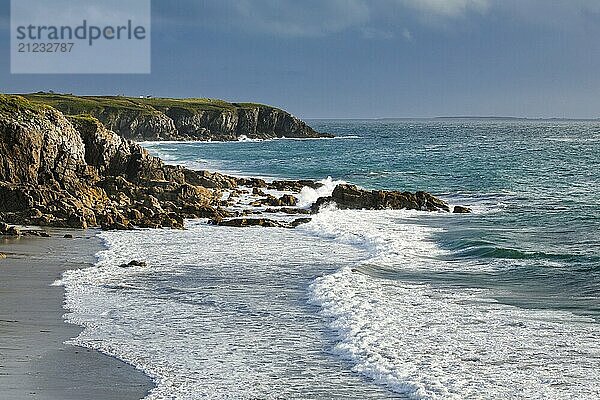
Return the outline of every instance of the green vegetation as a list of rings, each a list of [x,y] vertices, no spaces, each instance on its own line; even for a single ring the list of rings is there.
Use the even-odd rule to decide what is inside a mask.
[[[119,110],[136,112],[143,115],[170,110],[179,110],[184,112],[215,111],[221,112],[260,107],[270,107],[254,103],[230,103],[222,100],[203,98],[195,98],[179,99],[144,97],[138,98],[118,96],[76,96],[69,94],[39,93],[22,95],[34,103],[49,105],[67,114],[76,115],[84,114],[99,115],[105,111]]]
[[[100,121],[96,118],[88,114],[81,114],[79,115],[71,115],[67,116],[67,118],[73,125],[80,126],[98,126],[102,125]]]
[[[67,117],[70,120],[74,121],[78,121],[90,123],[100,123],[100,121],[96,118],[91,115],[87,114],[82,114],[78,115],[71,115]]]
[[[40,112],[46,110],[51,108],[46,105],[32,102],[26,99],[25,97],[16,95],[8,95],[0,94],[0,112],[13,113],[23,111],[27,111]]]

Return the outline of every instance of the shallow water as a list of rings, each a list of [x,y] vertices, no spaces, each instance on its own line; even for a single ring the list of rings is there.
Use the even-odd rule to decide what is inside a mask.
[[[421,399],[506,398],[568,399],[600,398],[600,327],[598,323],[600,270],[600,173],[597,167],[600,150],[600,125],[584,122],[452,121],[311,121],[314,128],[341,136],[330,140],[282,140],[230,143],[145,143],[146,147],[170,162],[240,174],[273,177],[322,179],[328,176],[371,188],[428,190],[452,203],[472,206],[474,214],[460,215],[398,211],[323,210],[312,222],[295,230],[251,228],[240,230],[189,222],[187,231],[104,232],[108,247],[95,268],[65,274],[69,319],[88,327],[74,342],[101,349],[142,368],[158,381],[150,399],[246,398],[377,398],[404,397]],[[132,258],[148,260],[147,268],[118,268]],[[307,205],[317,194],[307,191],[301,195]]]

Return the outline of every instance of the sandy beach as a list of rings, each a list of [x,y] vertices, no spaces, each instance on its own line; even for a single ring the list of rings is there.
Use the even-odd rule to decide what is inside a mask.
[[[103,246],[93,230],[82,231],[49,230],[51,238],[0,238],[0,251],[8,256],[0,261],[0,398],[13,400],[28,399],[55,399],[60,400],[88,399],[109,400],[142,399],[153,386],[151,380],[140,371],[116,359],[88,349],[65,345],[64,341],[77,336],[82,328],[64,322],[62,316],[65,311],[62,306],[64,298],[63,287],[51,285],[66,270],[84,267],[95,260],[94,255]],[[64,238],[65,234],[73,234],[73,239]]]

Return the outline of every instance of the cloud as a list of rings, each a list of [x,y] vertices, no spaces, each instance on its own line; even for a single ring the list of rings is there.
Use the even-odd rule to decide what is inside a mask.
[[[235,2],[239,17],[264,31],[270,33],[294,36],[319,36],[324,34],[340,32],[349,28],[364,25],[369,19],[370,11],[365,1],[361,0],[314,0],[294,1],[272,0],[239,0]]]
[[[556,0],[549,2],[546,0],[495,0],[491,12],[505,16],[507,18],[529,24],[544,26],[559,29],[567,29],[578,28],[590,18],[598,18],[600,15],[600,1],[596,0]]]
[[[155,13],[159,15],[158,21],[164,23],[174,22],[179,23],[183,22],[195,25],[200,25],[225,30],[238,30],[255,33],[279,35],[293,37],[317,37],[363,26],[370,20],[370,8],[367,0],[306,0],[302,1],[288,0],[222,0],[218,2],[204,2],[201,6],[197,1],[185,0],[167,4],[167,2],[156,2]]]
[[[195,0],[181,0],[172,2],[158,1],[154,3],[154,14],[158,16],[158,23],[184,23],[195,26],[211,27],[215,29],[277,35],[291,37],[317,37],[352,30],[362,33],[363,37],[371,39],[388,39],[395,36],[407,38],[402,25],[415,17],[425,20],[435,18],[442,20],[455,19],[471,11],[484,12],[488,8],[490,0],[302,0],[228,0],[199,2]],[[397,32],[390,32],[393,27]]]
[[[415,10],[426,15],[432,15],[440,17],[447,17],[454,18],[462,16],[471,11],[480,12],[486,12],[490,5],[490,0],[397,0],[397,3],[401,6]]]
[[[200,2],[196,0],[179,0],[170,2],[158,1],[153,2],[155,22],[169,24],[207,28],[223,32],[236,32],[283,37],[317,37],[353,31],[368,39],[390,39],[395,37],[410,40],[422,29],[443,29],[460,27],[471,18],[491,18],[508,21],[519,21],[524,24],[543,24],[557,28],[565,26],[577,27],[584,17],[600,17],[600,1],[595,0],[386,0],[209,0]]]
[[[378,29],[376,28],[367,27],[363,29],[362,28],[363,37],[367,39],[384,39],[386,40],[393,39],[395,35],[390,31]]]

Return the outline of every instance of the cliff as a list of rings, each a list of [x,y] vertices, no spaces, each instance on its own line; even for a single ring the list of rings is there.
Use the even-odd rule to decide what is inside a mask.
[[[226,212],[214,206],[220,198],[220,189],[237,185],[233,178],[201,171],[191,171],[180,167],[164,165],[160,159],[151,156],[140,146],[119,136],[104,127],[102,123],[90,116],[67,117],[51,107],[31,102],[22,97],[0,95],[0,220],[9,223],[65,227],[101,226],[105,228],[127,229],[134,227],[183,227],[183,219],[200,217],[221,218]]]
[[[32,102],[51,106],[67,115],[75,115],[86,114],[95,117],[109,129],[125,138],[139,141],[148,140],[162,140],[235,141],[245,137],[252,139],[287,138],[309,138],[330,137],[331,135],[318,133],[304,122],[285,111],[269,106],[251,103],[231,103],[220,100],[198,98],[190,99],[136,98],[116,96],[101,97],[93,96],[79,96],[44,93],[22,95]]]

